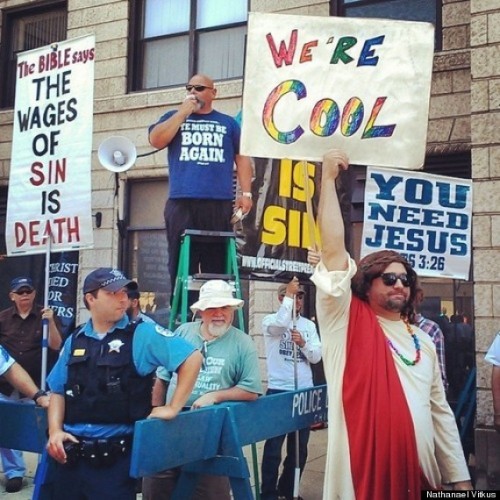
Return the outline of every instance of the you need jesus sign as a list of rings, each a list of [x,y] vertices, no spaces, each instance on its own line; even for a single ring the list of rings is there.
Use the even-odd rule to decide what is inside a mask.
[[[364,220],[361,253],[361,258],[372,252],[384,249],[397,251],[404,256],[420,276],[443,277],[468,280],[472,246],[471,235],[473,192],[471,179],[461,179],[424,173],[369,167],[366,180]]]
[[[416,169],[424,163],[434,43],[434,27],[428,23],[371,19],[301,16],[250,13],[243,98],[242,154],[260,157],[319,161],[328,149],[337,148],[345,150],[352,163]]]

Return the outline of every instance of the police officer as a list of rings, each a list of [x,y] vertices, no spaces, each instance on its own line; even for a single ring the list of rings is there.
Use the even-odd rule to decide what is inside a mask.
[[[121,271],[110,268],[99,268],[87,275],[83,285],[84,302],[91,315],[90,319],[67,339],[60,357],[47,380],[52,392],[48,413],[49,437],[47,448],[49,455],[56,460],[53,495],[54,499],[76,498],[98,500],[124,500],[135,499],[135,481],[129,475],[133,426],[135,421],[148,417],[171,419],[182,409],[192,390],[202,362],[202,356],[192,345],[159,326],[142,322],[130,322],[126,314],[128,305],[127,286],[130,282]],[[151,409],[151,390],[154,372],[159,365],[178,374],[179,384],[172,400],[166,405]]]

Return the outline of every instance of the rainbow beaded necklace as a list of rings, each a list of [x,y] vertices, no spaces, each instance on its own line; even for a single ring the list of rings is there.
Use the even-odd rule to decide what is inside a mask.
[[[403,320],[406,326],[408,332],[411,336],[415,345],[416,353],[415,360],[411,361],[402,354],[393,343],[390,339],[386,337],[386,340],[389,346],[400,359],[408,366],[414,366],[420,361],[421,357],[421,351],[420,344],[419,340],[417,336],[413,331],[412,327],[410,325],[407,320]]]

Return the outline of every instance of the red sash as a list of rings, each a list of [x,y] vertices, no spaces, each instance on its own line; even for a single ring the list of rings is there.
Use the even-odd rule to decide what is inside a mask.
[[[387,341],[375,315],[369,305],[353,296],[351,304],[346,350],[346,363],[343,380],[343,405],[347,427],[352,475],[356,500],[419,500],[421,487],[428,486],[419,466],[414,427],[400,380]]]

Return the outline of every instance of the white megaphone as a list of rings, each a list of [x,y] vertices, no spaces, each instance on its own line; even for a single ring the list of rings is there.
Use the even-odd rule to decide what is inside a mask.
[[[121,136],[112,136],[101,143],[98,149],[98,158],[102,166],[110,171],[118,173],[128,170],[135,163],[137,156],[136,146],[128,138]]]

